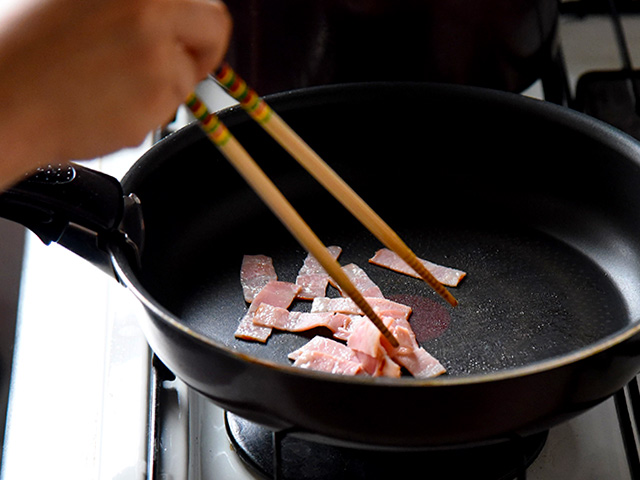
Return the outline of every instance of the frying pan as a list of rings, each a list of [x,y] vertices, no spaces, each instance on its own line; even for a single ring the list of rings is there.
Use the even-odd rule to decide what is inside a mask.
[[[412,324],[420,343],[446,367],[448,373],[435,379],[347,377],[293,368],[286,355],[322,331],[273,334],[265,345],[238,340],[232,335],[246,308],[238,275],[243,254],[271,255],[280,280],[293,280],[306,254],[211,144],[195,123],[158,142],[134,165],[121,182],[79,166],[52,185],[44,178],[26,181],[4,194],[1,214],[22,221],[46,241],[58,241],[114,274],[144,305],[148,314],[139,320],[151,347],[163,362],[187,384],[230,411],[272,429],[292,429],[298,436],[331,443],[384,448],[424,448],[483,443],[543,431],[596,405],[625,385],[640,370],[640,146],[631,138],[598,120],[562,107],[508,93],[471,87],[417,83],[367,83],[310,88],[268,96],[269,104],[395,229],[419,257],[467,271],[467,277],[452,292],[460,303],[452,309],[422,282],[367,263],[381,245],[242,111],[232,107],[219,115],[326,244],[342,246],[341,264],[359,264],[389,297],[413,306]],[[308,301],[293,304],[295,310],[309,309]]]

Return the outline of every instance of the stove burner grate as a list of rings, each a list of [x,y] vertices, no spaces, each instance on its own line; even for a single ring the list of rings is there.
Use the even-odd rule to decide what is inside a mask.
[[[637,378],[634,378],[627,386],[614,394],[614,399],[617,415],[630,474],[630,477],[634,480],[640,479],[640,446],[637,437],[638,427],[638,423],[640,412],[640,392]]]
[[[524,438],[515,438],[495,444],[455,449],[396,451],[384,451],[368,449],[359,449],[318,443],[303,439],[287,432],[274,432],[229,412],[225,412],[225,423],[228,435],[238,455],[253,471],[266,479],[281,480],[308,480],[323,478],[356,480],[361,479],[373,480],[415,475],[421,472],[435,480],[453,478],[473,478],[477,480],[525,480],[527,469],[542,450],[547,438],[547,432]]]

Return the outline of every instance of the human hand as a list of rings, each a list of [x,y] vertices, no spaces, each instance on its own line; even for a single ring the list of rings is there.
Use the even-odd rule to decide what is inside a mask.
[[[231,21],[223,3],[208,0],[44,0],[30,0],[26,5],[0,23],[0,158],[0,186],[43,163],[62,162],[72,159],[92,158],[123,147],[139,144],[148,132],[169,119],[196,84],[219,65],[226,51],[231,31]]]

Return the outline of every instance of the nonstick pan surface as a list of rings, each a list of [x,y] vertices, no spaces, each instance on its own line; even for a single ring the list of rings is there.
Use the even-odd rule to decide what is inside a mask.
[[[468,88],[418,84],[372,84],[318,88],[273,96],[269,103],[393,227],[420,258],[467,271],[467,277],[452,292],[460,304],[452,309],[422,282],[367,263],[381,245],[241,111],[232,108],[221,117],[326,244],[344,248],[339,262],[361,265],[387,297],[413,306],[412,325],[421,344],[444,364],[447,374],[429,382],[406,377],[398,380],[342,379],[338,382],[371,382],[389,389],[402,385],[427,389],[459,385],[478,386],[539,375],[565,367],[583,366],[588,370],[552,392],[560,417],[605,398],[637,372],[637,353],[619,347],[635,337],[638,326],[640,279],[640,174],[638,146],[624,135],[585,116],[520,96]],[[159,310],[179,324],[179,336],[194,334],[207,350],[234,357],[248,368],[278,370],[291,375],[287,354],[324,330],[295,334],[275,332],[265,345],[234,339],[233,332],[247,308],[238,277],[243,254],[271,255],[280,279],[293,282],[306,254],[193,124],[155,146],[124,179],[124,188],[139,195],[144,208],[147,236],[141,271],[124,267],[121,274]],[[216,370],[206,352],[196,367],[173,360],[175,347],[165,337],[155,345],[170,366],[198,379],[196,387],[204,391],[202,375],[191,370]],[[582,386],[589,376],[589,359],[605,354],[612,369],[609,379],[596,381],[584,392]],[[307,372],[293,372],[332,385],[332,376]],[[299,300],[291,308],[307,311],[311,303]],[[233,393],[223,393],[221,402],[233,406]],[[215,387],[205,393],[216,398]],[[530,424],[535,418],[514,420]]]

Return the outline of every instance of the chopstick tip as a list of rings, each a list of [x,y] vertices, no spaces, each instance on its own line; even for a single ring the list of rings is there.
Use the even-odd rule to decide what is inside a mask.
[[[459,306],[458,305],[458,301],[453,295],[449,294],[446,299],[449,304],[453,307]]]
[[[399,347],[399,343],[395,336],[388,330],[387,329],[387,334],[385,334],[385,337],[389,342],[393,348],[397,348]]]

